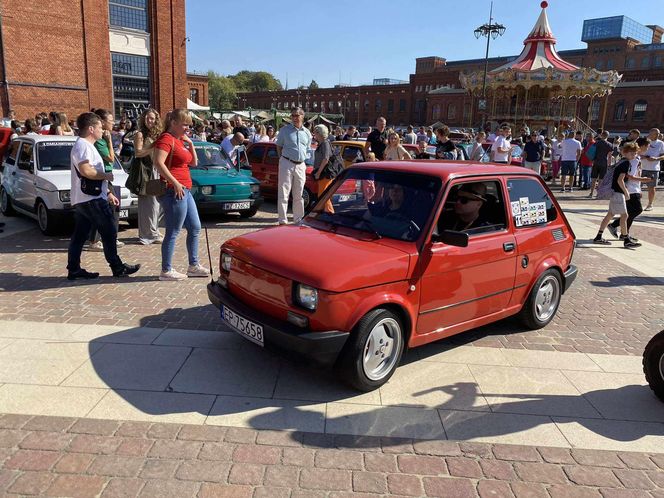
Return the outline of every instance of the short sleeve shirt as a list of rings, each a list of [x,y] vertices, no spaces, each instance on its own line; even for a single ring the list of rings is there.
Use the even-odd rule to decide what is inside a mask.
[[[626,188],[630,194],[641,194],[641,182],[635,180],[631,180],[626,178],[625,180]],[[629,172],[627,173],[631,176],[636,177],[642,176],[640,175],[641,169],[641,161],[638,157],[630,161]]]
[[[533,142],[530,140],[524,144],[525,160],[528,162],[534,162],[541,161],[544,155],[544,145],[539,141]]]
[[[102,158],[110,156],[110,152],[107,141],[103,138],[98,140],[94,143],[94,146],[99,153]],[[105,172],[109,173],[113,171],[113,161],[107,161],[109,162],[104,161]]]
[[[332,154],[330,141],[324,139],[318,146],[315,151],[314,156],[314,170],[318,169],[323,160],[327,159],[329,160]]]
[[[375,154],[377,159],[382,160],[384,156],[384,154],[386,147],[385,141],[387,140],[387,128],[382,132],[376,129],[368,135],[367,140],[371,146],[371,151]]]
[[[592,164],[603,167],[608,166],[608,156],[613,150],[613,146],[607,141],[603,139],[596,140],[596,148],[595,157]]]
[[[494,153],[494,161],[498,161],[507,162],[509,153],[505,152],[501,152],[497,149],[502,148],[509,148],[510,144],[504,136],[498,135],[495,140],[492,146],[492,150]]]
[[[659,139],[651,142],[647,151],[645,155],[652,157],[659,157],[664,155],[664,141],[659,140]],[[643,170],[652,171],[660,171],[660,161],[655,161],[644,159],[642,159],[642,166]]]
[[[612,188],[614,192],[623,193],[623,191],[618,184],[618,179],[621,174],[627,175],[629,171],[630,167],[630,161],[625,159],[618,163],[615,168],[613,173],[612,184]],[[624,180],[626,181],[626,177]]]
[[[169,154],[165,160],[165,164],[175,179],[187,189],[191,189],[192,183],[189,166],[193,159],[192,153],[185,147],[183,142],[169,133],[163,133],[155,143],[153,148],[165,151]],[[170,183],[167,186],[172,187]]]
[[[77,173],[79,165],[87,161],[93,168],[99,172],[104,172],[104,163],[99,153],[92,143],[83,138],[78,138],[71,150],[70,158],[71,164],[71,189],[70,196],[72,205],[88,202],[100,198],[106,199],[108,194],[108,183],[105,179],[102,183],[101,193],[97,196],[93,196],[83,193],[80,186],[80,179]]]
[[[309,156],[309,151],[312,139],[311,133],[306,127],[297,128],[290,123],[280,130],[276,140],[276,145],[282,148],[282,155],[290,160],[298,162],[304,162]]]
[[[577,161],[577,151],[581,151],[583,148],[580,142],[575,139],[569,138],[562,141],[561,161]]]

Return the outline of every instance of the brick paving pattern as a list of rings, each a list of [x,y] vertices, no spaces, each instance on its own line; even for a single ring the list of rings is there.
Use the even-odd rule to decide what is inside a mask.
[[[520,498],[533,497],[664,498],[664,455],[540,447],[386,438],[339,436],[232,428],[16,415],[0,415],[0,496],[27,495],[89,497],[173,496],[178,497],[371,497],[375,496],[508,497]]]

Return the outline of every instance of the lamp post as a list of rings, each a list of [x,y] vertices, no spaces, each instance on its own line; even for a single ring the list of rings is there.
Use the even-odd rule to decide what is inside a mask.
[[[482,98],[478,105],[478,110],[486,111],[486,86],[488,70],[488,63],[490,43],[491,39],[495,39],[499,36],[503,35],[506,29],[504,25],[496,23],[495,24],[492,16],[493,2],[492,0],[490,8],[490,17],[489,22],[475,29],[474,34],[477,39],[483,36],[487,38],[485,58],[485,64],[483,77]],[[486,112],[482,114],[485,116]]]

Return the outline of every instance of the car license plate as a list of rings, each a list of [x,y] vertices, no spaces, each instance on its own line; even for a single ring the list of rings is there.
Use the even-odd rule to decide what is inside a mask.
[[[345,202],[352,201],[356,200],[356,195],[354,194],[340,194],[337,201],[340,202]]]
[[[119,218],[123,219],[128,218],[129,214],[129,211],[126,209],[121,209],[119,212]]]
[[[232,327],[236,331],[251,341],[261,346],[264,346],[264,342],[263,327],[239,315],[229,308],[225,306],[221,306],[221,316],[222,320]]]
[[[223,205],[223,209],[226,210],[245,210],[250,209],[252,203],[248,202],[235,202],[233,203],[224,203]]]

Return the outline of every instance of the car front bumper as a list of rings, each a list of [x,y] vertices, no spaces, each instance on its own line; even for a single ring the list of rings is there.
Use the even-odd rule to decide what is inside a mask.
[[[258,209],[262,204],[265,198],[261,197],[255,197],[257,198],[230,200],[226,200],[222,201],[209,199],[200,199],[195,200],[199,212],[210,213],[238,212],[238,209],[228,209],[224,206],[228,204],[249,202],[250,206],[249,209]]]
[[[225,306],[245,318],[262,326],[263,328],[264,344],[266,348],[276,350],[288,354],[294,353],[309,359],[317,364],[327,366],[333,365],[349,337],[349,333],[335,330],[318,332],[312,332],[307,329],[301,328],[286,322],[274,319],[260,314],[234,297],[224,288],[216,282],[212,282],[207,285],[209,301],[219,309]]]
[[[570,265],[564,274],[564,284],[563,293],[567,291],[576,278],[578,274],[578,268],[574,265]]]

